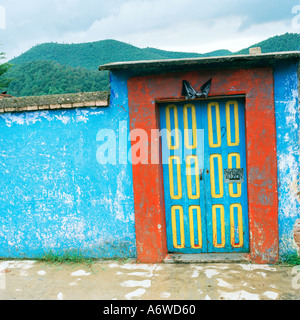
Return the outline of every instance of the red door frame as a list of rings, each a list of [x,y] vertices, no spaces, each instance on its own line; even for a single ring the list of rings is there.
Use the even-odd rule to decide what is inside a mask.
[[[250,244],[250,258],[253,263],[275,263],[278,259],[278,211],[277,178],[276,136],[274,98],[273,89],[273,73],[271,68],[255,68],[251,69],[233,69],[192,71],[171,73],[156,75],[134,77],[128,80],[128,98],[130,118],[130,129],[144,129],[149,138],[154,129],[160,129],[157,101],[163,99],[180,99],[182,80],[188,80],[194,88],[199,88],[203,83],[212,77],[212,84],[210,96],[245,95],[245,115],[248,193]],[[154,151],[159,155],[160,145],[157,138],[155,144],[150,146],[150,138],[142,143],[149,145],[147,158],[137,164],[133,165],[133,176],[137,254],[138,261],[146,263],[154,263],[161,262],[167,254],[163,181],[162,180],[162,164],[151,163],[150,153]],[[132,142],[132,147],[136,143]]]

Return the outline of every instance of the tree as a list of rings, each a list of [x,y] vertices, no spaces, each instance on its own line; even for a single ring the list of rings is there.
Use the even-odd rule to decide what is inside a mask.
[[[9,63],[2,63],[4,64],[0,64],[0,91],[2,91],[6,89],[9,85],[11,83],[12,79],[7,78],[5,75],[5,73],[13,66]],[[6,53],[2,52],[0,54],[0,59],[5,59],[5,54]]]

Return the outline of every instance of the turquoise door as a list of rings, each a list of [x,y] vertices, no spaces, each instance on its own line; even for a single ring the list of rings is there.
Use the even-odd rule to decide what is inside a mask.
[[[163,176],[164,184],[166,223],[168,251],[182,253],[223,252],[249,252],[249,238],[247,188],[244,111],[244,101],[240,99],[223,99],[221,100],[200,100],[189,102],[173,103],[160,105],[160,116],[162,143]]]

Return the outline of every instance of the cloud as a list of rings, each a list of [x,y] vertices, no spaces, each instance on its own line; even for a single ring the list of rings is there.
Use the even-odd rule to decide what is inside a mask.
[[[222,1],[176,0],[171,1],[167,0],[129,0],[120,6],[118,12],[97,20],[86,30],[65,34],[61,41],[70,40],[74,42],[93,41],[110,38],[127,42],[140,47],[152,46],[169,50],[205,52],[222,48],[229,49],[236,51],[274,35],[293,31],[290,24],[291,19],[292,1],[277,2],[267,1],[262,2],[257,0],[248,1],[226,0]]]
[[[82,42],[95,41],[112,38],[118,40],[128,42],[134,45],[142,47],[148,46],[171,50],[204,52],[221,48],[236,50],[265,39],[270,36],[287,32],[297,32],[291,28],[291,21],[293,17],[292,8],[295,3],[291,0],[264,1],[258,0],[212,0],[208,1],[196,0],[116,0],[112,1],[102,0],[42,0],[1,0],[7,11],[7,30],[0,30],[0,38],[3,45],[0,51],[5,50],[9,56],[17,55],[38,43],[49,42]]]
[[[100,0],[63,0],[65,1],[57,0],[2,0],[2,4],[6,10],[6,30],[0,30],[0,37],[3,49],[10,56],[21,53],[21,51],[27,50],[32,46],[38,43],[53,41],[57,41],[65,34],[72,32],[78,32],[82,30],[86,30],[92,25],[95,20],[104,18],[114,12],[117,12],[119,6],[125,0],[116,0],[112,1]]]
[[[263,25],[267,23],[277,22],[281,21],[290,22],[292,18],[292,9],[295,3],[295,0],[273,1],[267,1],[254,0],[250,1],[247,1],[242,5],[236,7],[232,10],[237,14],[244,15],[244,20],[241,26],[240,30],[244,30],[253,26],[262,24]]]

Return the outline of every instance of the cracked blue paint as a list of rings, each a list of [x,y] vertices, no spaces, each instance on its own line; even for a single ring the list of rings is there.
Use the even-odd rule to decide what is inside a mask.
[[[0,116],[0,224],[0,257],[8,257],[17,258],[21,257],[32,258],[39,257],[51,251],[58,254],[71,250],[76,250],[89,257],[102,258],[122,258],[135,257],[136,253],[134,221],[134,207],[131,164],[115,165],[99,165],[96,158],[98,143],[96,139],[98,130],[105,127],[117,132],[119,121],[128,119],[128,112],[115,113],[117,99],[113,99],[111,106],[107,108],[94,108],[44,111],[4,114]]]
[[[299,179],[299,110],[298,65],[296,62],[285,61],[277,64],[274,69],[275,99],[276,126],[277,136],[277,150],[278,172],[278,201],[279,205],[278,212],[279,234],[279,255],[283,256],[296,253],[297,247],[293,239],[293,226],[297,218],[300,218],[299,205],[299,199],[297,195]]]

